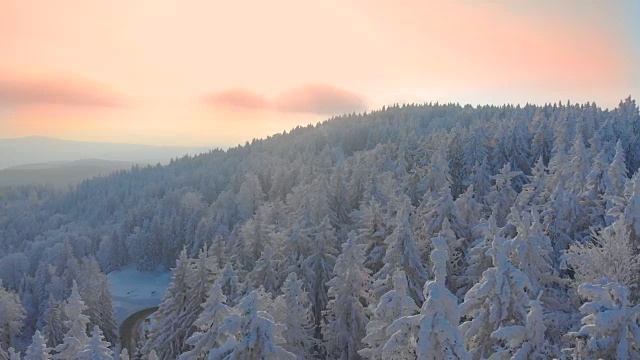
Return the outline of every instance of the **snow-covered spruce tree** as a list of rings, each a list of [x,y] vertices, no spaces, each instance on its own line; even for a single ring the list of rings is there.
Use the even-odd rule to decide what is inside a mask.
[[[81,360],[113,360],[113,352],[110,348],[111,344],[105,340],[102,332],[98,326],[94,326],[91,332],[91,336],[81,350],[77,353],[76,359]]]
[[[226,298],[222,291],[220,282],[216,282],[208,292],[206,302],[202,305],[203,311],[198,318],[193,324],[198,329],[185,342],[193,348],[180,355],[179,360],[191,360],[195,359],[206,358],[211,350],[220,346],[226,341],[226,335],[220,332],[219,329],[223,324],[223,320],[232,313],[232,309],[225,304]]]
[[[328,282],[329,288],[328,292],[330,300],[324,313],[328,322],[322,326],[322,333],[328,358],[345,360],[350,359],[356,359],[360,357],[357,352],[362,348],[362,339],[365,335],[365,328],[368,322],[368,311],[364,306],[368,301],[369,271],[364,265],[364,253],[361,247],[357,242],[357,236],[355,232],[350,232],[347,240],[342,247],[342,252],[337,259],[334,270],[335,277]]]
[[[527,310],[530,298],[527,292],[531,287],[526,275],[512,265],[507,258],[505,239],[499,236],[495,236],[492,247],[488,252],[492,259],[493,266],[484,272],[481,280],[470,289],[465,296],[464,302],[460,306],[461,315],[469,319],[460,325],[460,329],[464,336],[467,347],[474,360],[488,357],[496,344],[496,340],[491,338],[491,334],[501,326],[516,325],[521,325],[526,323]]]
[[[189,329],[185,338],[189,337],[194,331],[193,325],[203,311],[202,304],[204,304],[207,298],[207,294],[213,282],[214,277],[219,270],[213,257],[210,257],[208,249],[206,245],[199,251],[197,259],[191,262],[191,270],[186,278],[189,285],[189,298],[183,308],[181,317],[177,319],[181,327]]]
[[[286,341],[281,336],[284,326],[276,323],[270,315],[258,309],[258,295],[256,291],[252,291],[239,302],[237,312],[226,317],[220,331],[227,334],[230,338],[209,357],[214,359],[221,358],[227,359],[260,360],[279,360],[296,359],[295,355],[287,351],[281,346]]]
[[[48,346],[54,346],[62,342],[65,334],[64,323],[64,317],[63,302],[55,300],[55,299],[51,293],[44,314],[43,321],[42,334],[48,341]]]
[[[591,157],[584,143],[582,136],[579,135],[575,137],[573,145],[569,152],[570,162],[567,164],[568,170],[571,176],[567,183],[567,188],[575,194],[581,194],[585,188],[586,180],[590,171],[589,165],[591,162]]]
[[[25,355],[24,360],[47,360],[51,359],[51,348],[47,347],[47,341],[45,337],[40,333],[37,329],[32,338],[32,342],[27,349]]]
[[[399,208],[396,217],[396,224],[394,230],[385,240],[387,248],[384,258],[384,265],[379,272],[374,275],[374,282],[372,286],[372,293],[375,298],[379,298],[383,294],[391,289],[391,278],[394,272],[398,270],[404,271],[407,277],[408,283],[408,294],[420,305],[424,299],[421,291],[424,283],[428,277],[428,273],[424,266],[420,257],[419,249],[411,229],[410,218],[413,208],[408,197],[405,197],[399,204]]]
[[[608,165],[605,158],[604,152],[600,152],[595,156],[589,172],[585,180],[584,190],[580,195],[580,204],[591,227],[596,228],[601,228],[605,226],[605,220],[606,202],[604,197],[607,192],[606,188],[608,181]]]
[[[282,335],[286,340],[286,344],[282,345],[285,349],[296,355],[298,359],[305,359],[313,357],[312,350],[316,344],[313,334],[314,325],[308,293],[303,289],[304,283],[302,280],[298,279],[296,273],[292,272],[286,278],[281,288],[282,294],[276,297],[274,304],[274,317],[277,322],[287,326]]]
[[[633,246],[640,249],[640,170],[638,170],[631,180],[627,182],[623,197],[617,197],[613,198],[614,206],[608,211],[607,215],[612,216],[618,224],[624,227],[630,238],[629,240]]]
[[[103,332],[106,340],[113,343],[117,340],[116,331],[116,326],[113,312],[111,292],[109,283],[105,274],[101,272],[98,262],[94,259],[85,257],[80,261],[80,270],[81,276],[78,277],[78,287],[80,295],[87,307],[86,314],[90,318],[89,329],[94,325],[98,325]]]
[[[315,337],[320,339],[321,333],[321,325],[325,322],[322,313],[328,303],[327,284],[333,276],[333,269],[335,265],[337,251],[334,247],[336,243],[335,233],[330,223],[329,218],[325,217],[320,224],[314,235],[314,241],[311,254],[303,263],[307,287],[311,301],[316,329]]]
[[[374,199],[365,205],[362,205],[358,217],[359,243],[366,245],[365,252],[366,256],[365,265],[374,273],[380,270],[384,264],[383,260],[386,248],[384,241],[387,236],[387,229],[386,218],[379,202]]]
[[[477,197],[473,185],[470,185],[465,192],[460,195],[454,202],[455,208],[455,212],[457,216],[457,222],[459,234],[458,235],[464,243],[466,248],[473,237],[474,230],[484,218],[483,212],[484,210],[484,205],[477,201]]]
[[[220,283],[223,293],[226,297],[227,301],[230,306],[235,304],[238,299],[239,293],[239,281],[235,271],[233,267],[232,262],[227,262],[222,272],[217,281]]]
[[[54,349],[56,353],[53,357],[55,359],[65,360],[75,358],[79,351],[83,349],[88,340],[87,331],[87,326],[90,320],[88,316],[83,313],[88,309],[79,295],[77,283],[73,281],[72,289],[70,297],[68,298],[64,307],[64,311],[67,319],[65,322],[66,327],[69,329],[65,335],[62,343],[58,345]]]
[[[541,159],[545,167],[549,162],[553,145],[554,139],[553,131],[551,127],[548,123],[548,119],[545,115],[543,109],[537,109],[535,114],[532,119],[533,135],[531,146],[531,154],[534,159]]]
[[[419,330],[417,336],[417,357],[424,360],[451,359],[471,359],[465,348],[463,339],[458,327],[460,320],[460,313],[456,297],[448,290],[445,284],[449,259],[448,246],[443,238],[438,237],[432,240],[434,249],[431,254],[431,259],[433,267],[434,280],[426,282],[424,290],[424,295],[426,299],[417,318],[419,325]]]
[[[192,324],[184,322],[185,316],[191,316],[184,312],[190,300],[190,287],[188,282],[193,270],[191,265],[191,261],[187,257],[185,248],[180,253],[180,255],[176,262],[176,266],[172,270],[171,282],[168,287],[158,309],[153,315],[154,326],[151,329],[149,336],[142,349],[143,354],[149,355],[151,350],[155,350],[159,358],[166,359],[177,359],[184,349],[185,341],[190,335]]]
[[[470,185],[474,186],[475,193],[477,197],[478,202],[484,205],[487,205],[489,200],[487,197],[491,192],[492,184],[492,174],[490,165],[487,163],[487,159],[485,157],[480,164],[477,163],[473,168],[472,173],[470,177]]]
[[[426,193],[438,193],[442,189],[446,187],[450,188],[451,180],[450,171],[448,161],[447,150],[444,146],[437,149],[432,156],[426,176],[419,181],[424,185],[419,186],[424,189]]]
[[[624,195],[625,185],[628,179],[628,169],[625,162],[625,155],[621,140],[618,138],[615,149],[615,155],[608,169],[608,183],[606,188],[608,191],[607,196],[612,197],[620,197]]]
[[[497,226],[495,217],[493,214],[486,220],[474,229],[474,240],[470,245],[465,256],[465,268],[461,277],[457,280],[459,287],[456,295],[459,299],[463,299],[467,291],[474,285],[480,281],[485,270],[489,269],[493,266],[492,257],[486,252],[493,247],[493,239],[502,234],[502,229]]]
[[[584,349],[577,348],[577,358],[597,358],[622,360],[623,359],[640,359],[640,328],[638,324],[638,319],[640,315],[640,305],[632,306],[629,301],[629,293],[626,287],[617,283],[603,279],[597,282],[581,284],[578,288],[578,294],[590,300],[580,307],[580,311],[584,316],[582,320],[583,325],[580,330],[569,335],[580,338],[586,338],[586,345]]]
[[[19,333],[23,326],[23,322],[25,318],[26,314],[24,309],[17,294],[4,288],[0,278],[0,352],[3,352],[13,345],[14,337]]]
[[[279,283],[277,271],[277,264],[273,257],[274,256],[272,248],[270,245],[265,245],[264,250],[259,258],[256,262],[252,271],[247,274],[247,281],[249,289],[256,289],[262,285],[266,291],[272,294],[276,293],[279,287]]]
[[[424,255],[428,255],[431,250],[428,240],[436,236],[443,228],[445,222],[448,222],[456,235],[460,233],[459,225],[457,219],[456,209],[449,184],[446,182],[443,188],[439,189],[437,193],[429,193],[420,205],[416,211],[416,217],[414,233],[419,242],[420,249]]]
[[[487,196],[488,205],[491,207],[495,216],[498,226],[504,226],[512,205],[514,204],[518,194],[513,187],[512,180],[522,173],[518,171],[512,171],[510,163],[506,163],[498,174],[492,177],[494,180],[494,185],[491,191]]]
[[[507,241],[511,260],[515,266],[519,268],[527,277],[530,281],[532,293],[538,293],[559,280],[553,267],[553,262],[551,256],[553,252],[551,241],[544,233],[537,208],[533,207],[528,211],[520,211],[514,206],[508,220],[515,227],[517,234],[514,238]]]
[[[507,125],[507,130],[498,133],[498,138],[495,145],[493,153],[494,164],[497,168],[509,164],[511,169],[514,169],[517,173],[513,178],[513,186],[517,189],[522,189],[522,187],[527,180],[525,174],[529,174],[531,165],[530,156],[530,152],[531,136],[525,123],[517,120]]]
[[[542,159],[538,159],[531,170],[531,174],[528,178],[528,183],[524,185],[522,191],[517,195],[516,204],[519,208],[524,208],[528,206],[540,206],[546,203],[548,196],[547,192],[548,170],[543,164]]]
[[[543,360],[552,358],[548,342],[545,337],[546,327],[544,323],[543,309],[540,299],[542,293],[541,291],[536,300],[530,300],[529,309],[526,320],[526,325],[520,325],[502,326],[491,334],[491,337],[500,340],[500,342],[506,345],[499,348],[489,359],[492,360],[508,359],[513,360]]]
[[[412,298],[408,294],[408,287],[406,275],[403,270],[396,270],[392,278],[393,284],[393,289],[384,294],[373,311],[373,318],[366,326],[366,336],[361,341],[367,346],[357,352],[365,359],[379,360],[386,359],[383,356],[383,348],[390,337],[386,331],[387,327],[392,324],[395,320],[402,317],[415,315],[420,309]]]
[[[560,181],[555,188],[544,208],[542,215],[545,231],[551,240],[554,251],[553,257],[557,259],[563,251],[567,249],[574,241],[578,237],[582,237],[578,230],[585,229],[584,224],[585,220],[580,205],[578,196],[571,192],[566,190],[564,181]]]

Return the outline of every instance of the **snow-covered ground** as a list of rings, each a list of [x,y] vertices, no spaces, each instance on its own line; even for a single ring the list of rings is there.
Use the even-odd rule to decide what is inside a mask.
[[[116,320],[119,325],[123,320],[132,314],[143,309],[156,306],[158,305],[170,281],[171,272],[166,271],[140,272],[132,268],[128,268],[121,270],[112,272],[107,275],[111,286],[113,305]]]

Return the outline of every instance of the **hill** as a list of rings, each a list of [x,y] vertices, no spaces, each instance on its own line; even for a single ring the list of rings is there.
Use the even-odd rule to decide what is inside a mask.
[[[632,349],[621,358],[636,358],[640,340],[626,335],[637,327],[637,309],[640,236],[640,111],[630,97],[614,109],[603,109],[592,103],[478,107],[436,104],[394,106],[366,114],[343,116],[226,150],[180,158],[165,165],[138,167],[83,182],[68,193],[40,187],[20,187],[0,194],[0,272],[3,285],[26,303],[25,332],[31,335],[41,322],[56,323],[45,316],[58,302],[70,297],[73,281],[86,293],[89,311],[97,324],[114,338],[112,315],[94,309],[105,307],[104,290],[91,288],[107,273],[132,267],[141,272],[172,268],[171,281],[155,316],[143,352],[157,351],[159,358],[174,359],[193,349],[195,330],[214,336],[202,351],[215,347],[244,359],[255,344],[277,352],[276,358],[341,358],[358,359],[360,349],[376,358],[426,357],[451,348],[457,358],[510,358],[515,351],[525,358],[560,358],[565,347],[583,351],[576,341],[605,339],[593,357],[614,358],[628,341]]]
[[[19,165],[65,161],[74,161],[84,159],[99,159],[111,161],[128,161],[137,163],[154,164],[158,163],[167,164],[171,158],[178,158],[188,154],[192,155],[207,152],[210,148],[198,147],[171,147],[128,144],[71,141],[45,137],[35,136],[31,137],[8,139],[0,139],[0,169]]]
[[[66,189],[70,186],[76,185],[82,181],[88,179],[98,176],[103,176],[119,170],[128,170],[137,163],[125,161],[113,161],[94,159],[86,159],[84,160],[51,162],[47,163],[31,164],[26,164],[14,166],[0,170],[0,188],[11,186],[26,186],[49,185],[59,189]]]

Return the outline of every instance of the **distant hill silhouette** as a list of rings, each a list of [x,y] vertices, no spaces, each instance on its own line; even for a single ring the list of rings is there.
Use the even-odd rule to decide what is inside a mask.
[[[61,161],[66,162],[87,159],[98,159],[112,161],[124,161],[153,164],[158,163],[168,163],[171,158],[178,158],[188,154],[192,155],[207,152],[209,148],[199,147],[155,146],[127,144],[71,141],[46,137],[35,136],[31,137],[8,139],[0,139],[0,169],[26,164],[48,163]]]

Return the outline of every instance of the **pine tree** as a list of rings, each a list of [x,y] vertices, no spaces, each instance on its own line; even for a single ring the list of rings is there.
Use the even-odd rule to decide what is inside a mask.
[[[581,136],[576,136],[574,143],[569,153],[570,159],[568,164],[569,170],[572,175],[571,179],[568,182],[568,187],[574,194],[579,194],[584,190],[585,182],[590,171],[590,169],[588,165],[591,161],[589,153]]]
[[[547,189],[548,177],[548,169],[543,164],[542,159],[538,159],[538,160],[533,167],[527,184],[524,185],[522,191],[518,194],[516,202],[517,206],[522,209],[528,206],[540,206],[545,204],[548,199]]]
[[[275,313],[274,317],[278,323],[281,323],[287,327],[283,332],[283,336],[287,342],[283,346],[286,350],[291,352],[301,359],[309,358],[313,355],[311,350],[316,344],[313,334],[314,323],[310,307],[310,302],[308,294],[303,288],[304,282],[298,279],[296,273],[293,272],[288,275],[281,288],[282,294],[277,297],[274,302]]]
[[[223,357],[227,359],[263,360],[277,360],[296,359],[295,355],[285,350],[281,345],[286,340],[281,337],[283,329],[283,325],[275,323],[274,319],[267,313],[258,310],[258,295],[256,291],[252,291],[240,301],[238,307],[239,313],[235,313],[226,317],[220,331],[231,335],[235,335],[235,339],[231,338],[221,347],[217,351],[216,355],[222,355],[223,352],[229,352]]]
[[[514,206],[509,218],[509,223],[514,226],[517,234],[514,238],[507,241],[507,245],[510,249],[510,257],[514,265],[520,269],[530,281],[532,293],[537,293],[559,281],[555,273],[551,256],[553,252],[551,241],[544,233],[537,209],[532,207],[530,211],[519,212]]]
[[[633,245],[638,246],[640,245],[640,171],[637,171],[633,178],[628,182],[623,197],[616,197],[613,201],[615,205],[606,214],[616,219],[615,221],[621,223],[630,237],[630,241]]]
[[[358,227],[359,229],[359,241],[366,246],[365,251],[366,257],[365,265],[374,273],[380,270],[383,265],[383,259],[386,248],[384,241],[387,235],[387,231],[385,217],[380,203],[374,199],[367,204],[362,206],[359,215]]]
[[[408,294],[408,287],[406,275],[403,270],[397,270],[392,277],[393,285],[393,289],[384,294],[375,308],[372,321],[371,319],[366,327],[366,335],[363,339],[363,342],[367,347],[357,352],[364,358],[375,360],[381,360],[386,358],[383,355],[383,347],[391,337],[386,334],[386,328],[394,322],[397,318],[415,315],[420,309]]]
[[[62,343],[55,347],[56,354],[52,358],[63,360],[75,358],[79,351],[84,347],[88,340],[87,331],[87,326],[90,321],[88,316],[83,313],[88,309],[79,295],[77,283],[73,281],[71,296],[67,299],[64,309],[67,320],[65,324],[69,330],[65,335]]]
[[[506,163],[501,170],[501,172],[493,177],[495,183],[490,194],[488,196],[488,203],[493,210],[498,226],[504,226],[511,207],[514,203],[517,197],[518,193],[513,189],[512,179],[518,176],[522,173],[517,171],[512,171],[509,163]]]
[[[606,188],[608,181],[608,166],[604,158],[604,153],[600,152],[594,157],[594,161],[585,180],[584,190],[580,197],[580,204],[583,208],[589,224],[595,228],[602,228],[605,224],[605,204],[606,202],[604,197],[607,192]]]
[[[640,358],[640,327],[637,322],[640,315],[640,305],[632,306],[629,302],[629,293],[627,288],[617,283],[604,280],[598,282],[581,284],[578,288],[578,294],[591,300],[580,307],[580,311],[584,316],[582,320],[583,325],[578,332],[569,334],[577,337],[586,338],[586,354],[578,354],[585,355],[589,358],[624,359],[633,359]]]
[[[491,169],[485,157],[481,164],[476,164],[472,170],[472,174],[470,178],[470,184],[474,187],[478,202],[486,205],[488,201],[487,197],[491,192],[492,185],[491,180],[492,176]]]
[[[470,289],[465,296],[464,302],[460,306],[461,315],[469,319],[460,325],[460,329],[464,336],[466,345],[473,359],[478,359],[489,356],[492,348],[497,343],[490,335],[502,325],[508,323],[519,324],[525,324],[529,299],[528,291],[531,287],[526,275],[512,265],[507,258],[504,239],[496,235],[489,253],[494,266],[484,272],[481,280]]]
[[[506,347],[499,347],[497,352],[492,355],[491,359],[534,360],[541,360],[548,359],[552,357],[549,350],[549,345],[545,338],[546,327],[544,323],[543,311],[540,299],[542,293],[541,291],[536,300],[531,300],[529,304],[529,310],[526,320],[526,325],[512,325],[502,326],[497,330],[491,334],[491,337],[499,340],[507,345]]]
[[[278,276],[276,272],[277,268],[276,262],[273,258],[273,251],[271,245],[266,245],[262,254],[256,263],[252,271],[247,274],[247,281],[252,289],[256,289],[261,286],[263,286],[267,292],[274,294],[279,287]]]
[[[51,348],[47,347],[47,341],[45,337],[40,333],[37,329],[32,338],[32,342],[27,349],[25,355],[24,360],[47,360],[51,359]]]
[[[307,288],[308,288],[316,327],[316,332],[315,337],[320,339],[320,331],[323,320],[322,312],[328,303],[327,284],[332,277],[335,264],[337,251],[334,246],[336,242],[335,234],[327,217],[321,223],[314,237],[314,241],[311,255],[304,261],[304,265]]]
[[[322,333],[328,357],[338,359],[356,359],[360,357],[357,352],[362,348],[362,339],[365,334],[365,328],[368,321],[368,314],[363,305],[368,302],[369,270],[364,267],[364,254],[362,248],[357,242],[355,232],[351,232],[346,243],[342,244],[342,254],[337,258],[334,270],[335,277],[328,282],[329,288],[328,292],[330,299],[324,312],[328,322],[322,326]]]
[[[186,360],[204,358],[211,350],[220,346],[226,341],[226,336],[219,331],[220,328],[223,324],[223,320],[232,313],[232,309],[225,304],[226,298],[222,291],[221,282],[216,282],[208,292],[206,301],[202,306],[204,310],[193,324],[198,330],[194,333],[185,342],[193,348],[180,355],[179,360]]]
[[[380,271],[374,275],[375,282],[372,287],[372,293],[377,298],[382,294],[391,289],[391,277],[394,272],[398,270],[404,271],[407,276],[409,294],[417,303],[421,304],[424,299],[421,290],[423,285],[426,280],[428,275],[420,257],[417,244],[412,232],[410,222],[410,218],[413,208],[408,197],[405,197],[401,203],[396,216],[396,224],[392,233],[384,240],[387,247],[384,259],[384,265]]]
[[[419,240],[423,254],[428,255],[431,250],[427,240],[437,236],[443,230],[445,222],[454,229],[454,236],[460,233],[455,204],[448,183],[439,190],[437,194],[431,193],[431,196],[424,200],[418,209],[417,214],[416,227],[414,233]]]
[[[64,317],[63,302],[55,300],[52,294],[50,294],[45,311],[43,315],[43,322],[42,333],[45,338],[48,339],[48,345],[52,347],[62,342],[65,334],[64,323]]]
[[[113,360],[113,351],[109,348],[111,344],[105,340],[102,332],[98,326],[94,326],[91,333],[91,337],[86,343],[83,348],[78,352],[77,357],[78,360]]]
[[[14,337],[19,333],[23,326],[23,322],[26,316],[26,312],[21,303],[17,293],[15,293],[4,288],[0,278],[0,352],[3,349],[7,349],[12,346]]]
[[[628,170],[625,161],[625,154],[620,140],[616,142],[615,155],[608,169],[608,180],[607,189],[610,193],[606,194],[611,197],[619,197],[623,196],[626,182],[628,179]]]
[[[464,295],[472,286],[480,281],[484,272],[493,266],[493,262],[491,256],[486,252],[493,247],[493,241],[495,237],[501,235],[503,230],[497,226],[493,213],[489,218],[474,229],[474,240],[470,245],[465,256],[465,269],[460,279],[458,279],[459,288],[456,294],[461,300]]]
[[[175,359],[182,353],[185,341],[190,334],[191,324],[183,322],[185,314],[183,310],[187,307],[190,299],[190,287],[188,283],[192,271],[191,262],[187,257],[185,248],[180,254],[175,266],[172,270],[172,278],[158,309],[153,315],[154,324],[147,340],[143,347],[142,352],[149,355],[151,350],[155,350],[159,357],[166,359]]]
[[[222,273],[217,281],[221,284],[221,288],[229,304],[232,305],[236,303],[239,293],[239,283],[238,278],[231,262],[227,262],[227,263],[222,271]]]
[[[431,259],[433,266],[434,280],[426,282],[424,290],[424,295],[426,299],[421,309],[420,314],[416,316],[419,328],[417,336],[417,358],[422,359],[471,359],[465,348],[463,339],[458,327],[460,320],[460,312],[458,308],[457,298],[445,287],[449,257],[448,246],[443,238],[438,237],[433,240],[434,249],[431,254]]]

